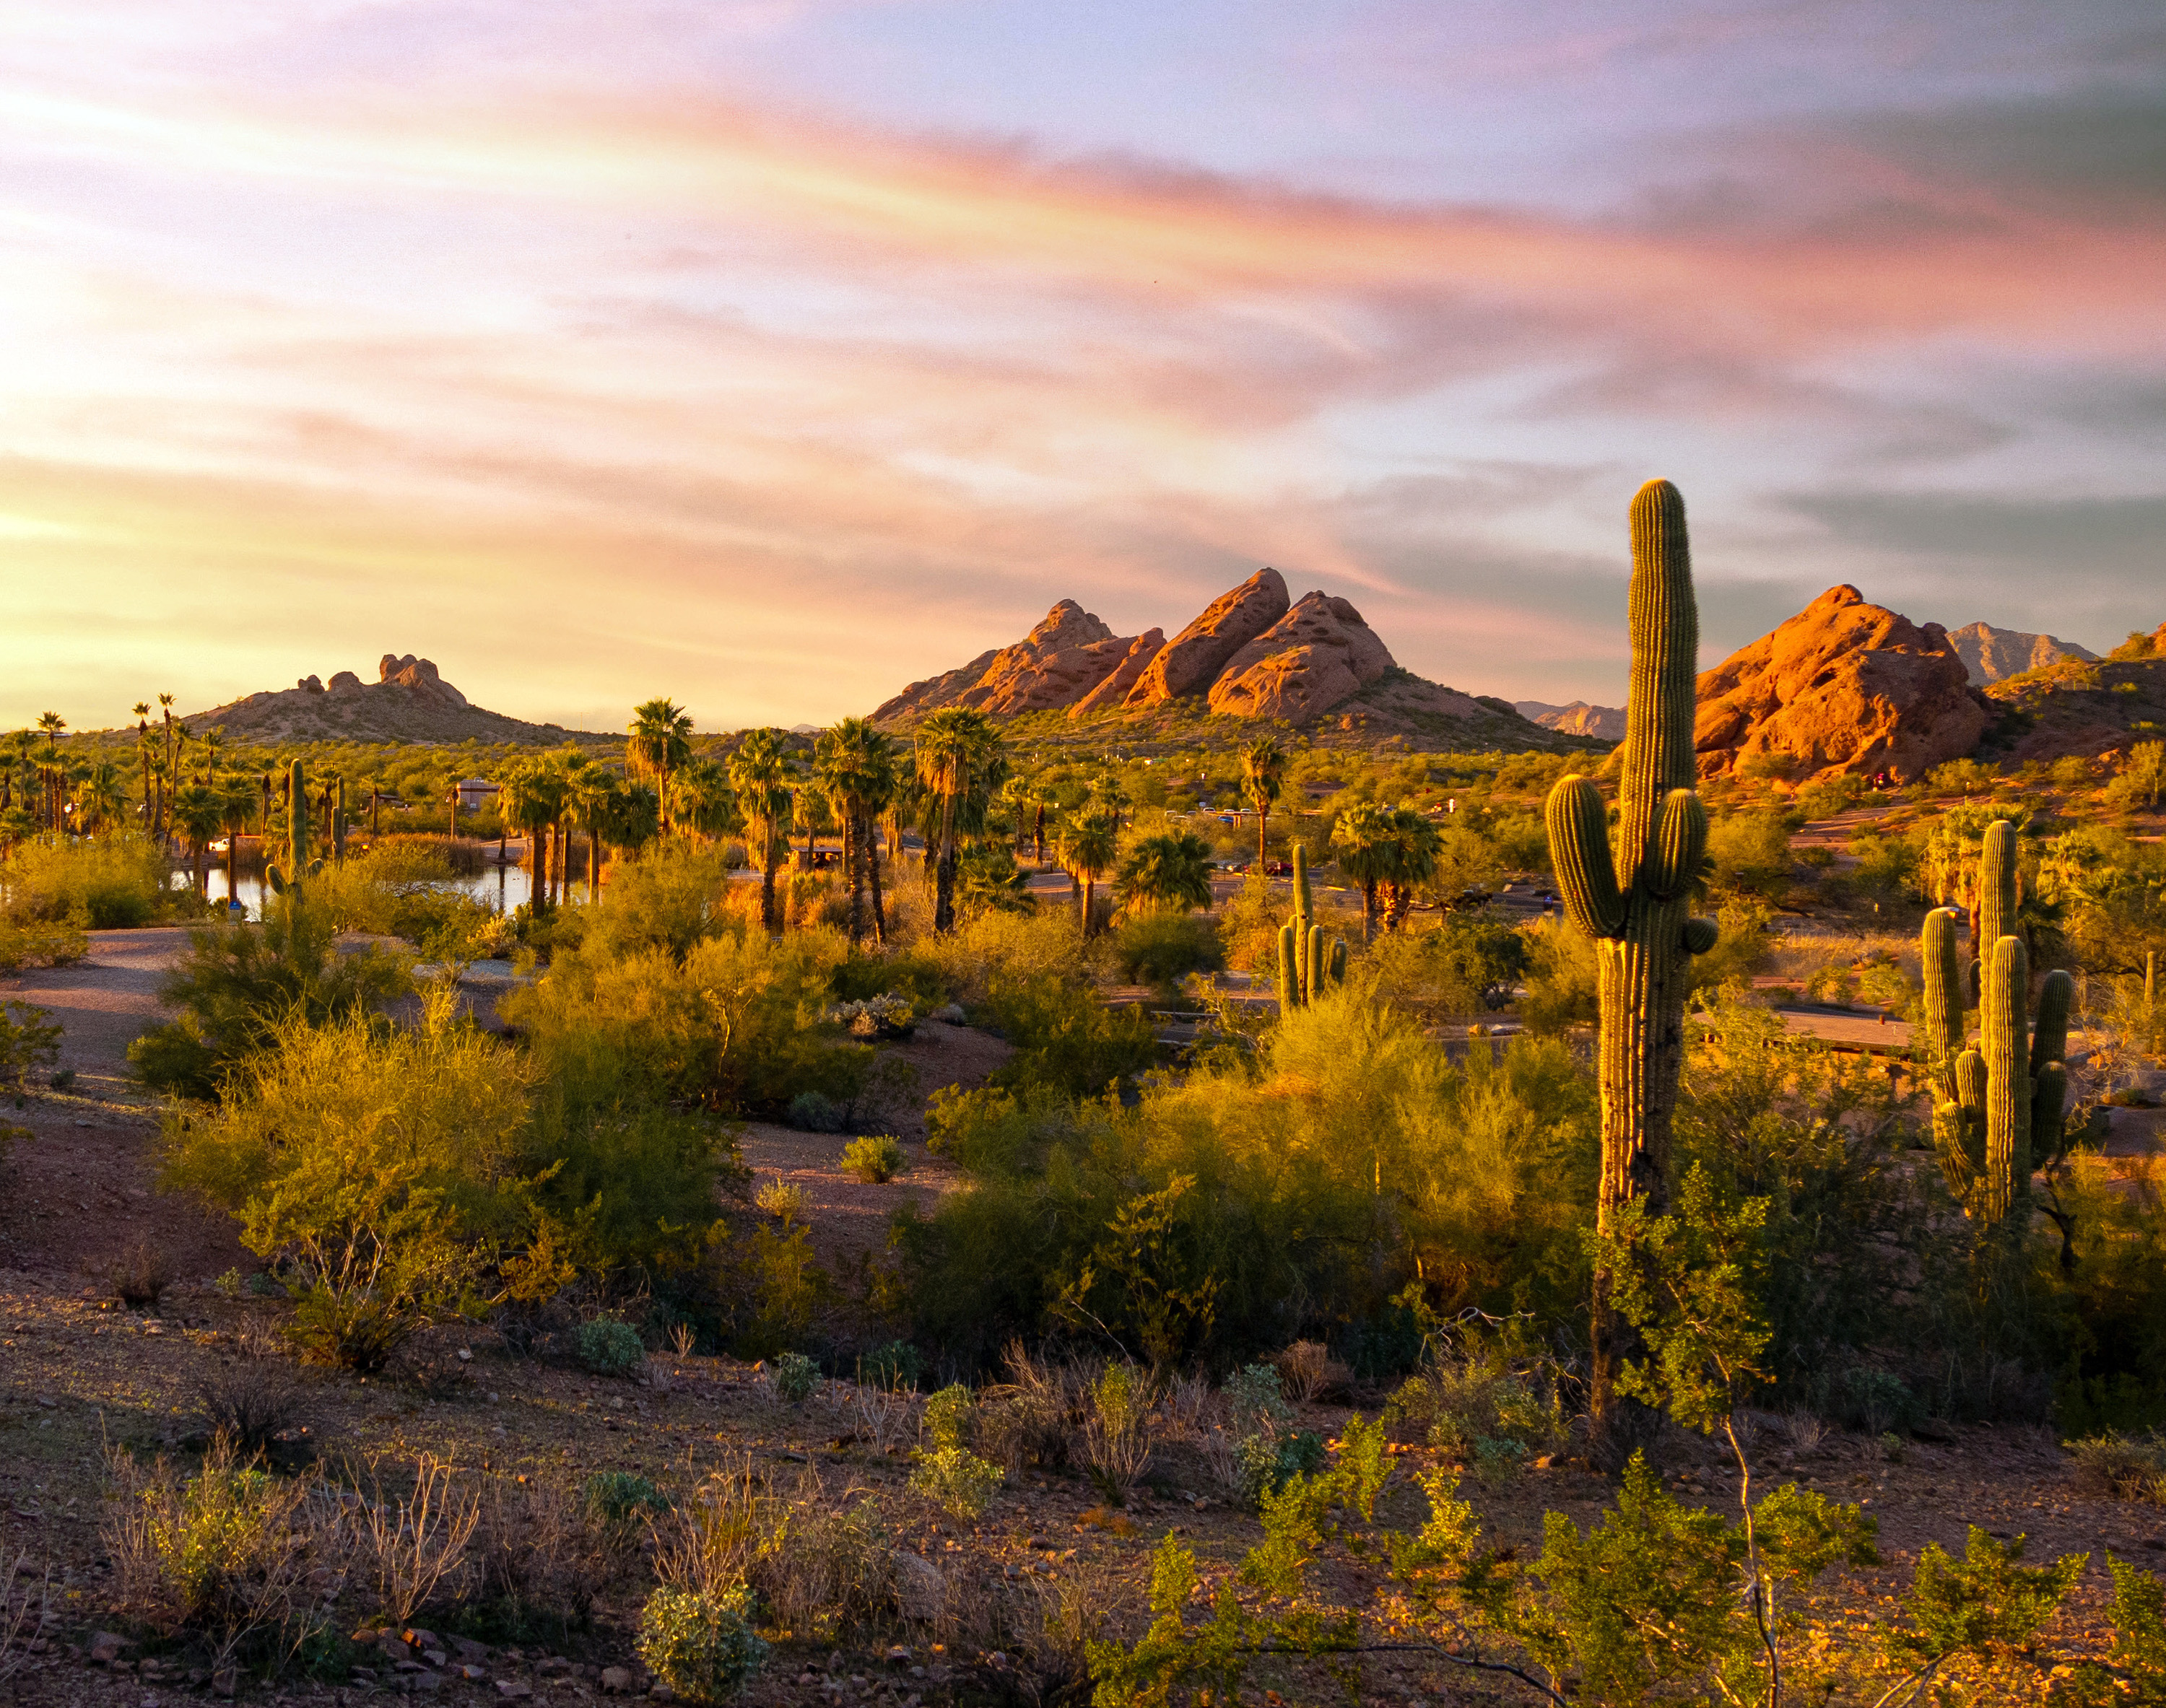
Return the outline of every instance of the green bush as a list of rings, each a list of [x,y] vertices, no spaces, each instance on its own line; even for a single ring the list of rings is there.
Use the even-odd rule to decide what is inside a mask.
[[[13,925],[66,925],[93,930],[143,926],[183,904],[182,897],[167,888],[166,860],[161,850],[148,838],[133,832],[94,838],[34,838],[18,844],[0,867],[0,915]]]
[[[885,1183],[905,1171],[906,1157],[901,1141],[891,1136],[867,1136],[853,1140],[843,1151],[842,1165],[844,1170],[866,1183]]]
[[[77,963],[87,958],[91,946],[83,930],[71,925],[47,923],[12,924],[0,918],[0,974],[11,974],[29,967],[52,967]]]
[[[664,1585],[650,1593],[642,1611],[637,1643],[641,1660],[651,1673],[680,1700],[698,1704],[716,1704],[740,1694],[764,1663],[769,1647],[752,1629],[753,1600],[749,1589],[742,1585],[724,1596]]]
[[[846,1124],[845,1112],[833,1101],[818,1091],[804,1091],[791,1099],[787,1113],[789,1124],[798,1131],[822,1133],[835,1133],[842,1131]]]
[[[1091,989],[1043,974],[1022,983],[996,984],[981,1007],[985,1020],[1015,1046],[1015,1054],[992,1076],[995,1085],[1023,1093],[1040,1086],[1069,1097],[1098,1096],[1112,1083],[1133,1078],[1156,1060],[1155,1035],[1149,1016],[1138,1008],[1108,1009]]]
[[[793,1406],[803,1405],[818,1387],[821,1379],[818,1365],[808,1356],[795,1352],[784,1352],[770,1362],[767,1373],[769,1386],[777,1398]]]
[[[40,1065],[49,1066],[56,1061],[65,1028],[50,1021],[49,1011],[30,1003],[11,1000],[0,1003],[0,1090],[19,1094],[26,1073]]]
[[[625,1536],[649,1520],[670,1512],[673,1504],[668,1495],[647,1477],[625,1471],[608,1471],[592,1473],[583,1488],[583,1502],[589,1521],[606,1534]]]
[[[1362,955],[1361,967],[1375,981],[1376,998],[1431,1020],[1495,1010],[1507,1006],[1530,962],[1526,934],[1483,910],[1446,915],[1434,930],[1388,932],[1379,937]]]
[[[1565,915],[1545,918],[1526,930],[1527,948],[1526,993],[1519,1004],[1519,1014],[1530,1031],[1546,1034],[1561,1031],[1572,1025],[1593,1025],[1598,1018],[1597,951],[1593,941]]]
[[[888,1389],[916,1389],[924,1374],[923,1359],[917,1348],[907,1342],[895,1341],[865,1356],[860,1362],[858,1380],[864,1384]]]
[[[962,1448],[969,1444],[971,1416],[975,1408],[975,1398],[970,1389],[962,1384],[953,1384],[929,1396],[925,1404],[922,1420],[923,1431],[936,1449]]]
[[[1175,991],[1190,974],[1217,972],[1226,965],[1218,922],[1209,915],[1154,910],[1132,914],[1123,920],[1112,940],[1112,956],[1125,980],[1148,984],[1164,991]]]
[[[600,1316],[581,1324],[573,1336],[579,1363],[592,1374],[622,1377],[643,1367],[647,1350],[637,1331],[631,1325],[618,1319]]]
[[[1006,1477],[1003,1469],[959,1447],[943,1447],[922,1457],[911,1474],[911,1487],[933,1500],[953,1517],[974,1521],[986,1510]]]

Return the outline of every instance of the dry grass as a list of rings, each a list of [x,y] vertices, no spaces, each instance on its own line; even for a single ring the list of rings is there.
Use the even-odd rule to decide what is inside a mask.
[[[1287,1391],[1308,1404],[1342,1394],[1352,1378],[1350,1369],[1329,1356],[1328,1349],[1322,1342],[1303,1340],[1293,1343],[1270,1361],[1278,1370]]]
[[[2166,1435],[2155,1431],[2144,1438],[2111,1432],[2067,1444],[2074,1462],[2074,1475],[2078,1486],[2087,1493],[2166,1506]]]
[[[12,1678],[27,1662],[29,1645],[42,1637],[53,1614],[50,1602],[51,1575],[50,1565],[34,1563],[27,1550],[12,1551],[0,1545],[0,1682]]]
[[[557,1637],[585,1622],[609,1574],[608,1549],[588,1521],[584,1503],[559,1482],[542,1478],[490,1477],[481,1490],[479,1521],[470,1547],[473,1596],[496,1626],[515,1636],[546,1631]]]
[[[113,1271],[112,1281],[115,1294],[121,1302],[135,1309],[155,1310],[171,1281],[170,1268],[162,1253],[146,1238],[138,1238]]]
[[[375,1584],[383,1613],[402,1626],[441,1590],[457,1585],[465,1574],[470,1543],[480,1521],[481,1502],[477,1493],[457,1485],[450,1465],[425,1453],[416,1460],[407,1491],[384,1498],[372,1463],[369,1481],[378,1487],[377,1498],[361,1501],[351,1516],[357,1553]]]

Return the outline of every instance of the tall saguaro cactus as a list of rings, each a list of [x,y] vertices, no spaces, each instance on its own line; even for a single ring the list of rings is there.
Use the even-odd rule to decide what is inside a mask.
[[[1587,777],[1565,777],[1549,796],[1545,815],[1553,863],[1572,919],[1597,942],[1602,1152],[1597,1227],[1608,1233],[1624,1205],[1643,1199],[1656,1212],[1666,1204],[1673,1115],[1684,1052],[1683,1005],[1691,957],[1714,946],[1715,921],[1689,917],[1690,894],[1703,870],[1708,821],[1697,793],[1693,743],[1698,627],[1683,499],[1673,484],[1658,479],[1642,487],[1630,506],[1633,571],[1629,602],[1631,672],[1617,832],[1613,851],[1602,794]],[[1591,1400],[1599,1425],[1613,1421],[1616,1367],[1631,1351],[1609,1303],[1610,1277],[1598,1268],[1593,1300]]]
[[[275,863],[266,867],[266,880],[274,893],[282,895],[320,867],[321,862],[310,862],[310,835],[308,800],[303,762],[297,758],[290,763],[287,788],[288,821],[288,848],[287,862],[283,868]]]
[[[2013,930],[2018,898],[2015,830],[2008,820],[1996,820],[1984,833],[1978,889],[1978,941],[1981,959],[1971,964],[1968,985],[1978,1001],[1980,1037],[1977,1047],[1967,1047],[1953,910],[1938,908],[1928,915],[1922,932],[1925,1046],[1935,1095],[1935,1140],[1947,1183],[1973,1218],[1990,1226],[2024,1208],[2032,1172],[2059,1157],[2067,1144],[2066,1033],[2075,988],[2067,971],[2050,971],[2041,983],[2035,1027],[2028,1017],[2029,962],[2023,941]]]

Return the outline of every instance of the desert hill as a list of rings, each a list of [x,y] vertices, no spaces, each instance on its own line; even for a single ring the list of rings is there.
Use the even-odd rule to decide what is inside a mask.
[[[2138,742],[2166,739],[2166,623],[2148,635],[2136,635],[2105,660],[2065,658],[1991,684],[1985,695],[1994,718],[1980,750],[1986,756],[2029,761],[2074,756],[2101,758],[2124,751]]]
[[[1475,698],[1403,671],[1353,604],[1318,589],[1294,602],[1281,574],[1268,567],[1222,595],[1168,641],[1160,628],[1124,638],[1071,599],[1061,599],[1024,640],[911,686],[879,707],[872,715],[881,725],[906,724],[946,706],[967,707],[1001,717],[1062,710],[1073,720],[1115,714],[1132,719],[1179,705],[1227,716],[1482,746],[1546,746],[1545,733],[1499,700]]]
[[[2084,647],[2055,636],[1998,628],[1979,620],[1947,632],[1948,641],[1964,662],[1971,683],[1982,687],[2029,671],[2047,667],[2066,659],[2095,662],[2099,656]]]
[[[1546,728],[1609,741],[1621,741],[1625,733],[1626,714],[1624,708],[1593,705],[1582,699],[1561,706],[1537,701],[1515,701],[1514,709],[1524,717]]]
[[[379,662],[378,681],[365,683],[351,671],[339,671],[326,685],[314,675],[299,679],[293,688],[255,693],[228,704],[188,715],[184,720],[193,726],[223,725],[229,739],[269,742],[321,741],[457,742],[472,740],[494,743],[556,745],[573,734],[556,725],[536,725],[474,706],[426,659],[385,654]]]

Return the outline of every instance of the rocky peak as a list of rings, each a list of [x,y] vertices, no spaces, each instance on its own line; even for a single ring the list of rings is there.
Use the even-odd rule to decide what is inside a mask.
[[[1299,720],[1328,710],[1397,667],[1388,650],[1349,600],[1318,591],[1308,594],[1269,629],[1229,656],[1208,692],[1212,710],[1234,715]]]
[[[1979,620],[1948,632],[1948,640],[1965,664],[1971,683],[1982,686],[2035,669],[2048,667],[2065,658],[2095,662],[2099,656],[2088,649],[2052,635],[1998,628]]]
[[[1989,720],[1981,698],[1968,687],[1967,668],[1939,624],[1917,625],[1894,611],[1868,603],[1854,586],[1831,588],[1799,614],[1698,677],[1695,741],[1701,775],[1725,772],[1751,755],[1765,753],[1788,757],[1795,782],[1819,774],[1890,772],[1903,780],[1971,751]]]
[[[1190,695],[1207,693],[1234,655],[1272,627],[1288,611],[1290,601],[1284,578],[1274,569],[1266,567],[1214,601],[1152,658],[1123,704],[1143,707]]]

